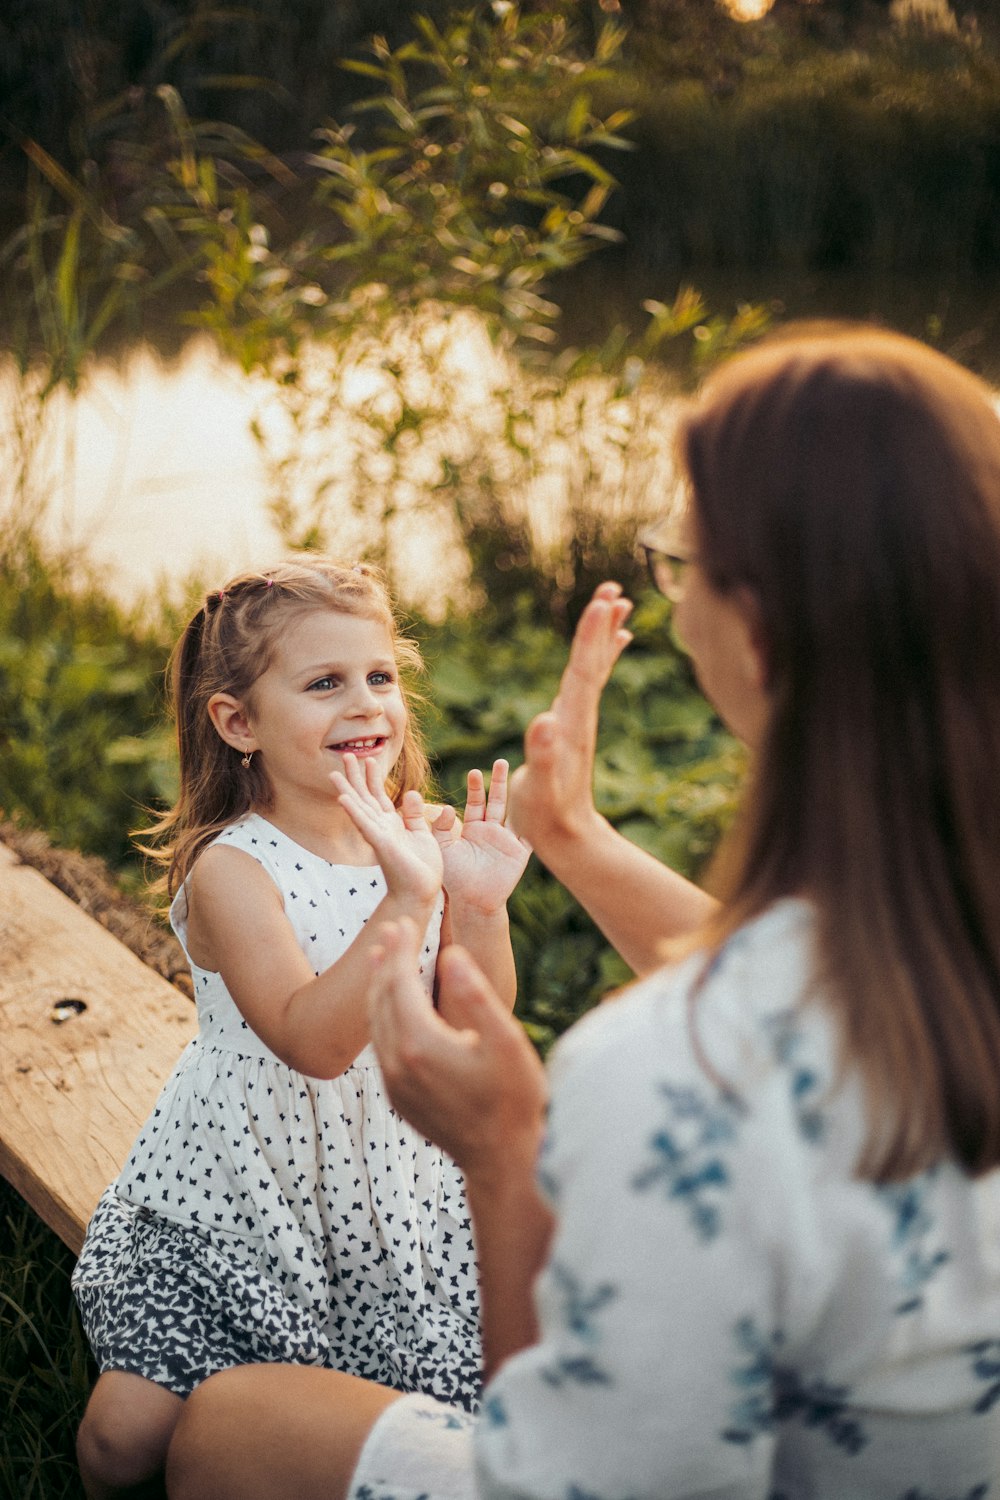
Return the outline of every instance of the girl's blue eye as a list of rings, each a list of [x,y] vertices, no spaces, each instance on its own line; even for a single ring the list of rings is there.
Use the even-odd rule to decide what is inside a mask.
[[[390,673],[382,671],[377,671],[369,674],[369,680],[373,685],[378,686],[388,685],[392,683],[393,679]]]
[[[335,678],[328,676],[319,679],[309,684],[308,691],[327,690],[335,684]]]

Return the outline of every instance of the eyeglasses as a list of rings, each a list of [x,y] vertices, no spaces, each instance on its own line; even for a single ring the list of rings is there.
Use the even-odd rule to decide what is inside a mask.
[[[644,554],[651,583],[656,590],[674,603],[678,602],[684,592],[686,572],[689,564],[697,560],[694,556],[677,550],[665,550],[641,541],[640,546]]]

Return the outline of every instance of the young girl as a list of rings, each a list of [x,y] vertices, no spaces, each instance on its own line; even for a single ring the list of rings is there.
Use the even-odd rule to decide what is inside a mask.
[[[419,980],[431,991],[441,928],[474,950],[512,1005],[514,976],[505,903],[528,858],[526,846],[504,826],[506,763],[495,763],[488,800],[480,772],[471,772],[464,823],[442,808],[431,830],[419,792],[428,770],[399,674],[420,664],[416,646],[398,636],[386,590],[373,569],[312,558],[236,579],[208,597],[189,623],[173,656],[173,693],[180,753],[180,800],[158,825],[173,925],[191,962],[201,1029],[169,1079],[121,1174],[97,1206],[72,1284],[102,1372],[81,1427],[78,1450],[87,1495],[100,1498],[157,1483],[183,1398],[212,1371],[251,1360],[305,1363],[340,1369],[472,1406],[480,1376],[475,1260],[461,1179],[454,1165],[391,1111],[369,1046],[365,1002],[375,917],[411,916],[422,932]]]

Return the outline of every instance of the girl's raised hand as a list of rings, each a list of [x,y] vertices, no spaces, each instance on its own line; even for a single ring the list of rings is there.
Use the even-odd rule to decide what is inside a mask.
[[[460,902],[484,915],[492,915],[502,909],[524,870],[531,852],[530,845],[506,825],[508,774],[508,761],[499,758],[493,766],[488,797],[482,772],[478,769],[468,772],[467,799],[463,820],[459,820],[453,808],[443,807],[432,827],[443,857],[444,885],[451,903]]]
[[[398,811],[386,793],[376,764],[370,760],[361,763],[354,754],[344,753],[344,770],[331,773],[331,780],[339,796],[340,804],[377,856],[390,894],[422,902],[433,901],[441,887],[443,866],[441,850],[427,823],[423,801],[418,791],[408,791]]]

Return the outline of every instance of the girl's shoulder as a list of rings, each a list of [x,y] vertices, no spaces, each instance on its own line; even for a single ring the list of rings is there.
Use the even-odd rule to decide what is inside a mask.
[[[280,885],[285,874],[292,869],[299,871],[318,859],[292,840],[277,827],[261,815],[252,811],[221,830],[202,853],[201,859],[217,850],[235,849],[251,857]]]
[[[270,905],[276,899],[280,905],[284,901],[280,867],[271,856],[264,828],[255,826],[263,822],[253,814],[225,828],[201,850],[178,888],[171,904],[169,915],[172,928],[187,952],[191,935],[192,908],[218,907],[233,900],[233,892],[238,891],[241,904],[247,906],[254,891],[254,900]],[[248,857],[260,868],[256,871],[245,859],[231,860],[230,849]]]
[[[277,830],[271,828],[259,814],[249,813],[224,827],[206,848],[233,847],[241,850],[264,862],[268,859],[268,850],[277,848]]]

